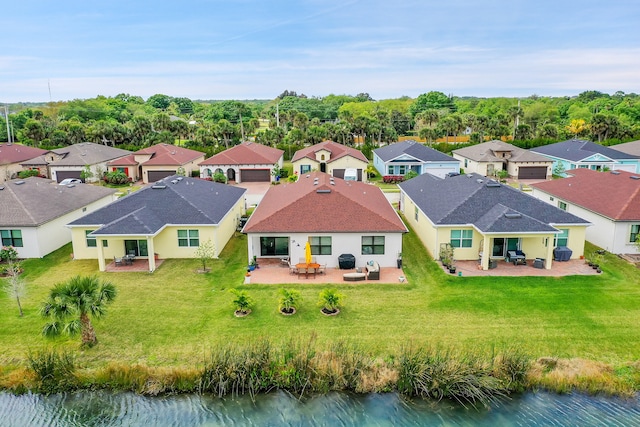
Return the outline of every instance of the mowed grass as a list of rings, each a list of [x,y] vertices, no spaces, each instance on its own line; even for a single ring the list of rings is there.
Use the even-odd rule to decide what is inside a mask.
[[[81,366],[98,367],[110,362],[155,366],[200,367],[212,349],[231,343],[243,345],[265,337],[276,345],[291,342],[307,342],[312,336],[320,346],[341,340],[351,343],[365,353],[385,357],[397,354],[401,348],[422,346],[488,354],[511,348],[519,349],[532,357],[586,358],[615,364],[640,359],[640,282],[637,269],[609,253],[602,262],[604,273],[598,276],[556,278],[456,277],[445,274],[429,256],[415,234],[405,234],[403,258],[407,283],[360,282],[331,285],[242,285],[246,262],[246,237],[238,234],[224,249],[221,259],[210,262],[211,273],[198,274],[198,260],[166,260],[155,273],[98,273],[96,261],[71,260],[69,245],[41,260],[29,260],[24,263],[27,296],[22,300],[25,317],[19,317],[16,303],[4,293],[0,293],[0,367],[23,365],[28,353],[47,348],[72,350]],[[99,344],[91,349],[79,349],[79,337],[48,340],[39,334],[45,321],[39,316],[39,308],[53,285],[77,274],[95,274],[117,286],[118,295],[104,318],[94,322]],[[317,305],[318,293],[327,286],[338,288],[346,297],[341,313],[334,317],[322,316]],[[283,286],[301,290],[303,300],[296,315],[287,317],[277,313],[279,291]],[[230,288],[246,289],[257,302],[253,312],[246,318],[234,318]]]

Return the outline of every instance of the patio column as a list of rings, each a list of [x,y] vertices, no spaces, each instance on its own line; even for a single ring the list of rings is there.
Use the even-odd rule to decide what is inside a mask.
[[[554,250],[552,243],[554,238],[553,234],[552,236],[548,237],[547,252],[545,265],[545,269],[551,269],[552,262],[553,258],[553,248]]]
[[[96,238],[98,253],[98,255],[99,271],[103,272],[106,270],[106,266],[104,256],[104,252],[103,248],[102,239],[98,238]]]
[[[483,249],[482,253],[481,264],[482,270],[488,270],[489,268],[489,264],[491,255],[490,248],[493,246],[489,243],[492,243],[490,236],[482,235],[483,241],[485,242],[482,249]]]
[[[153,272],[156,268],[155,260],[154,239],[150,236],[146,238],[147,242],[148,258],[149,272]]]

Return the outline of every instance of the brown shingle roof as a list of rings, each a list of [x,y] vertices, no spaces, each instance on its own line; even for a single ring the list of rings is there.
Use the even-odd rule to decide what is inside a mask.
[[[211,157],[199,165],[243,165],[266,164],[274,164],[278,162],[285,151],[263,145],[258,143],[248,142],[244,142]]]
[[[242,231],[249,233],[260,232],[407,232],[406,227],[380,189],[372,185],[354,181],[345,181],[320,172],[314,172],[307,175],[302,175],[296,183],[286,183],[270,188]],[[317,185],[313,184],[317,177]]]
[[[603,172],[594,171],[587,169],[574,169],[566,172],[572,176],[566,178],[532,184],[533,187],[571,203],[600,214],[615,220],[640,220],[640,179],[631,178],[637,175],[625,171]]]
[[[107,163],[108,166],[134,166],[138,165],[138,163],[135,159],[135,155],[134,154],[130,154],[130,155],[119,158],[114,160]]]
[[[19,163],[29,160],[42,155],[48,151],[38,148],[26,146],[19,144],[12,144],[2,143],[0,146],[0,165]]]
[[[199,158],[204,157],[204,153],[197,151],[184,148],[173,145],[162,143],[138,151],[133,154],[152,154],[152,158],[142,164],[146,166],[157,165],[166,166],[180,166],[186,164]]]
[[[320,150],[324,149],[329,151],[331,154],[330,158],[326,163],[330,163],[346,156],[351,156],[368,164],[368,160],[366,157],[361,151],[332,141],[325,141],[297,151],[292,158],[292,163],[305,157],[316,160],[315,153]]]

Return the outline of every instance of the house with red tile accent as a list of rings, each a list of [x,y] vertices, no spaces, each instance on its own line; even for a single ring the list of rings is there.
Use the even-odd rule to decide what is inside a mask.
[[[24,169],[22,162],[26,161],[45,154],[48,151],[39,148],[31,147],[13,143],[2,143],[0,146],[0,184],[10,179],[16,178],[18,173]],[[46,176],[47,172],[45,168],[43,175]]]
[[[581,168],[567,171],[568,177],[566,178],[532,184],[532,195],[537,198],[587,220],[594,225],[586,229],[586,240],[608,251],[618,254],[635,254],[640,253],[635,244],[637,238],[640,233],[640,175],[620,170],[602,172]]]
[[[200,163],[200,178],[210,178],[217,172],[223,173],[230,182],[270,182],[276,179],[272,173],[275,167],[282,168],[283,164],[283,150],[273,148],[259,143],[251,142],[244,142],[211,157]]]
[[[243,229],[248,237],[248,258],[278,258],[289,257],[294,261],[304,257],[306,241],[310,242],[311,250],[318,263],[329,267],[338,267],[340,254],[350,254],[355,256],[356,266],[363,266],[370,261],[378,262],[381,267],[396,267],[398,255],[402,252],[402,237],[408,230],[399,216],[379,188],[362,182],[348,181],[318,171],[300,176],[297,182],[271,186]]]
[[[109,162],[107,166],[109,172],[119,170],[123,172],[134,181],[141,179],[145,183],[155,182],[169,176],[183,174],[190,177],[194,171],[199,171],[198,164],[204,160],[205,154],[201,152],[169,144],[163,143],[145,148],[122,158]]]
[[[365,155],[359,150],[331,141],[325,141],[297,151],[292,158],[293,171],[301,176],[312,171],[317,171],[327,173],[337,178],[366,182],[367,178],[366,169],[369,163]]]

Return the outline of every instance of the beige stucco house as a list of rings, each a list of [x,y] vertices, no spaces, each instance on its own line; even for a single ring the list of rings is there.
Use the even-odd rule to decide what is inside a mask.
[[[317,171],[329,174],[337,178],[366,182],[367,178],[366,169],[369,163],[368,159],[364,155],[361,151],[332,141],[325,141],[297,151],[292,158],[293,169],[295,174],[303,175],[313,171]]]
[[[203,178],[212,178],[216,172],[224,174],[229,181],[234,181],[238,183],[245,182],[271,182],[277,180],[273,172],[276,167],[279,169],[283,167],[284,151],[261,144],[252,142],[244,142],[211,157],[199,164],[200,168],[200,176]]]
[[[173,175],[118,200],[112,204],[68,224],[71,231],[75,259],[97,259],[100,271],[105,271],[107,261],[129,254],[147,260],[150,273],[156,269],[155,254],[159,258],[195,258],[198,247],[204,242],[212,241],[216,258],[236,231],[241,215],[245,212],[244,197],[245,189],[194,178]]]
[[[22,163],[31,159],[45,154],[48,151],[39,148],[26,146],[20,144],[10,143],[2,143],[0,146],[0,184],[10,179],[17,178],[17,174],[26,168],[22,166]],[[44,173],[40,173],[44,176],[47,176],[46,168]]]

